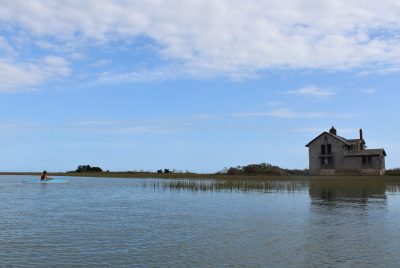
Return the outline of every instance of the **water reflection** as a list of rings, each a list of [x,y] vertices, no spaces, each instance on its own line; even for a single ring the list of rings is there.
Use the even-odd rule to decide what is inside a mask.
[[[387,258],[398,259],[389,247],[382,246],[393,234],[389,220],[388,214],[390,210],[390,204],[388,195],[399,193],[400,182],[392,179],[382,178],[353,178],[331,179],[309,180],[309,188],[310,204],[307,222],[304,226],[304,247],[308,249],[301,266],[308,267],[359,267],[374,267],[387,266]]]
[[[0,267],[97,267],[101,266],[120,267],[240,267],[400,267],[399,223],[400,219],[400,181],[389,177],[369,178],[320,178],[314,177],[240,180],[191,180],[76,178],[69,184],[49,185],[28,184],[20,183],[28,177],[0,177]]]
[[[386,199],[386,193],[387,185],[384,181],[378,180],[328,180],[322,181],[324,180],[312,181],[311,179],[309,186],[309,194],[312,199],[318,199],[330,202],[338,201],[349,202],[355,202],[366,203],[370,199]]]
[[[190,191],[214,191],[218,192],[222,191],[245,192],[263,192],[267,193],[280,192],[304,192],[308,193],[312,200],[321,200],[329,202],[339,201],[352,202],[360,202],[364,203],[373,199],[386,199],[386,195],[400,193],[400,180],[389,178],[376,177],[374,178],[352,177],[344,177],[340,178],[306,178],[295,180],[291,179],[285,180],[257,179],[247,180],[234,180],[230,179],[224,180],[219,179],[215,180],[195,180],[191,179],[167,180],[157,180],[153,182],[151,186],[155,189],[174,190],[179,191],[183,190]],[[144,183],[149,187],[148,183]]]

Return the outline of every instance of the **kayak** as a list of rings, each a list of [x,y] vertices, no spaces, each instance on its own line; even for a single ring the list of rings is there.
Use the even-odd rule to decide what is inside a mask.
[[[44,184],[57,183],[66,183],[70,182],[70,179],[66,180],[62,179],[51,179],[47,180],[33,179],[34,180],[27,181],[23,181],[23,183],[40,183]]]

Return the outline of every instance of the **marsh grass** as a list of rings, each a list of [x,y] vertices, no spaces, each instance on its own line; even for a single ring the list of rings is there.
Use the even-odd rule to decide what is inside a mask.
[[[391,178],[387,179],[380,177],[371,177],[367,178],[363,177],[323,177],[310,179],[306,178],[297,179],[287,179],[283,178],[277,179],[267,179],[263,178],[257,179],[230,179],[226,180],[222,179],[181,179],[155,180],[152,186],[156,189],[165,189],[180,191],[191,191],[196,192],[203,191],[220,192],[224,191],[241,192],[266,192],[270,193],[277,192],[308,192],[313,197],[327,198],[344,197],[366,198],[371,197],[381,197],[388,193],[400,193],[400,180]]]
[[[308,181],[286,181],[270,180],[272,181],[264,180],[171,180],[169,181],[157,182],[157,188],[176,190],[201,191],[212,191],[219,192],[224,191],[247,192],[251,191],[270,192],[285,192],[306,191],[308,188]]]

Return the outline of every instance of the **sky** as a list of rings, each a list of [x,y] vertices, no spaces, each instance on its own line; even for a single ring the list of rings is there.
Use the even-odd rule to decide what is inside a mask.
[[[384,148],[387,154],[386,168],[400,167],[400,90],[400,2],[396,0],[371,1],[339,0],[331,1],[283,0],[279,1],[259,0],[147,0],[71,1],[59,0],[0,0],[0,171],[73,171],[78,165],[87,164],[112,171],[172,169],[197,172],[217,172],[226,167],[265,162],[287,168],[308,168],[308,152],[305,145],[320,133],[334,126],[342,137],[357,138],[362,127],[368,148]]]

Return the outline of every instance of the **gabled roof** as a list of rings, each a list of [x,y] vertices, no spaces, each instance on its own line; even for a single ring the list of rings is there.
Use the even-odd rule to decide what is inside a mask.
[[[350,143],[359,143],[357,142],[361,139],[345,139]],[[365,142],[363,139],[363,144],[365,144]]]
[[[312,140],[306,145],[305,146],[307,147],[321,136],[325,134],[327,134],[340,141],[347,145],[350,145],[350,143],[344,138],[333,134],[328,132],[324,132],[322,133]]]
[[[382,155],[386,156],[386,154],[385,150],[381,148],[382,149],[370,149],[362,150],[353,152],[349,152],[344,156],[367,156],[378,155]]]

